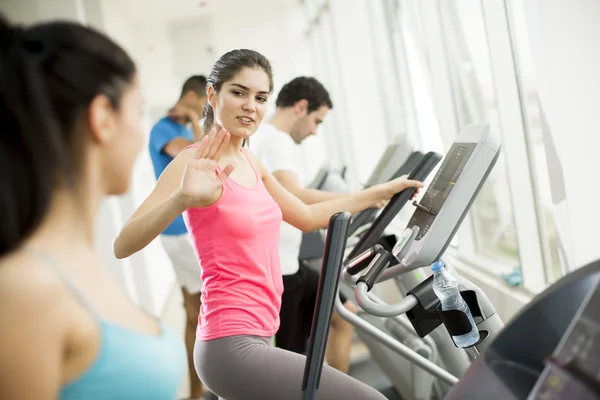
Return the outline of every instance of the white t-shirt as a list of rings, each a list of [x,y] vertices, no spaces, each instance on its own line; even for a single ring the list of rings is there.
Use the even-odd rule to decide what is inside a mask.
[[[260,159],[270,172],[282,171],[285,170],[295,172],[300,178],[301,182],[303,182],[301,167],[298,161],[297,146],[289,134],[279,130],[270,124],[264,123],[250,139],[250,150]],[[298,260],[302,239],[302,232],[298,229],[282,221],[280,235],[279,250],[282,274],[285,275],[293,275],[299,270]]]

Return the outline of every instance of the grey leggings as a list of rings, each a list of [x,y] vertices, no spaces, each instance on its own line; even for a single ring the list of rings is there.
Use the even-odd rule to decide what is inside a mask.
[[[301,387],[306,357],[292,352],[272,347],[270,338],[251,336],[234,336],[205,341],[196,340],[194,356],[196,370],[202,382],[221,399],[230,400],[284,400],[301,398]],[[385,396],[372,388],[326,365],[323,369],[317,399],[321,400],[338,399],[349,400],[353,399],[368,400],[372,399],[385,400]]]

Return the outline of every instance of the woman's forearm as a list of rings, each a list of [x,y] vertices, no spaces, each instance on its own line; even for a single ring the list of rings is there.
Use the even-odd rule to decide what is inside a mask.
[[[385,191],[377,185],[356,193],[348,194],[342,197],[327,201],[310,205],[310,216],[302,230],[308,232],[321,228],[326,227],[332,215],[338,212],[346,211],[352,214],[355,214],[373,206],[385,198]]]
[[[164,231],[185,209],[182,205],[180,200],[175,196],[170,196],[168,199],[151,209],[140,215],[132,217],[125,225],[115,240],[113,246],[113,250],[116,257],[120,259],[128,257],[144,248]]]

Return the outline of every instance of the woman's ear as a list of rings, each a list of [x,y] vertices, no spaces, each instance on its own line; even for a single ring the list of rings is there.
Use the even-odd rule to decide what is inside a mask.
[[[208,103],[213,107],[214,110],[216,103],[215,99],[216,95],[216,92],[213,86],[211,84],[207,89],[207,99]]]
[[[104,144],[111,140],[116,132],[116,111],[114,110],[110,101],[105,95],[99,94],[93,98],[88,107],[88,122],[92,137],[95,142],[100,144]]]

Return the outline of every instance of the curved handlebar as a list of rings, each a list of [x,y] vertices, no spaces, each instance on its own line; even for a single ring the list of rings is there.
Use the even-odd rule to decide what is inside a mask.
[[[401,300],[399,303],[391,305],[378,303],[374,302],[370,297],[368,292],[368,288],[365,282],[359,282],[355,290],[355,295],[357,303],[362,309],[371,314],[382,317],[395,317],[405,313],[418,305],[418,300],[414,295],[410,294]]]

